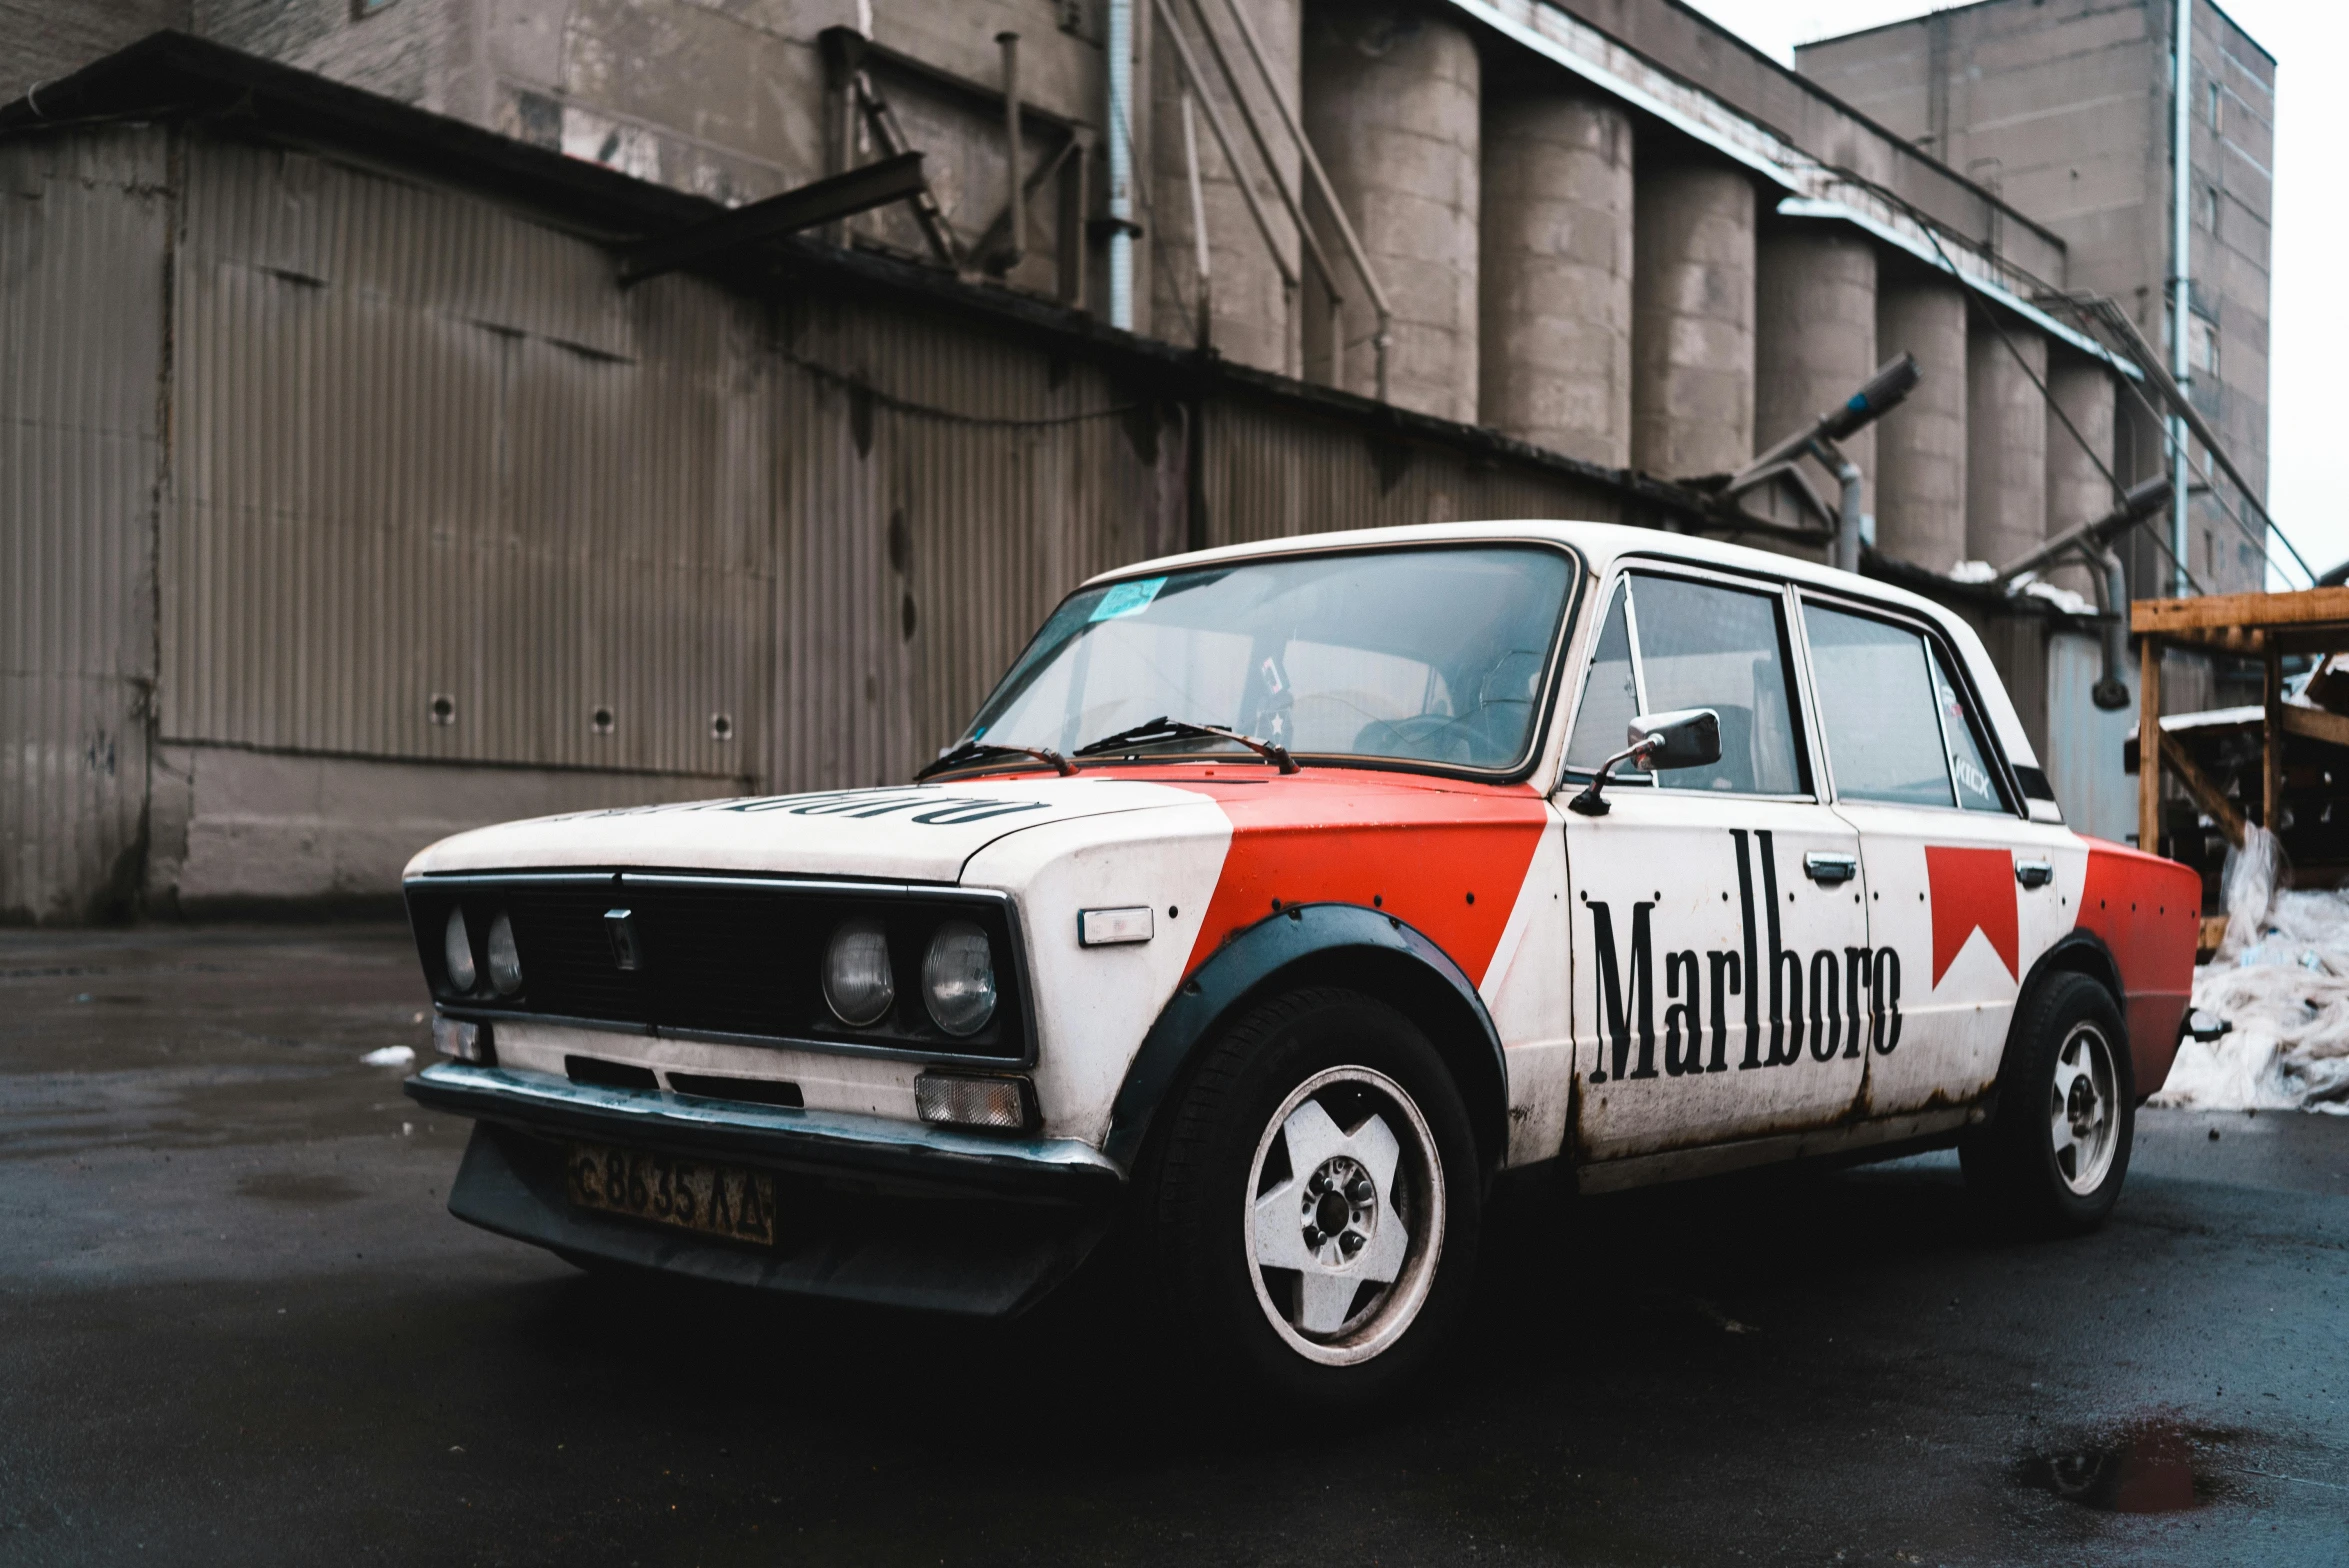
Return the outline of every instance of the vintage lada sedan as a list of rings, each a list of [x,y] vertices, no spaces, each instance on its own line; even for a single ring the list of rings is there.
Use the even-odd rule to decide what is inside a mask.
[[[477,1123],[449,1204],[458,1217],[586,1264],[629,1264],[799,1294],[990,1316],[1022,1312],[1121,1230],[1157,1311],[1198,1359],[1295,1401],[1371,1399],[1424,1366],[1462,1322],[1485,1204],[1502,1172],[1544,1166],[1593,1193],[1788,1160],[1869,1158],[1951,1145],[1993,1211],[2040,1231],[2092,1228],[2113,1206],[2129,1163],[2134,1109],[2167,1075],[2191,978],[2200,884],[2180,865],[2070,832],[1981,642],[1960,617],[1901,589],[1771,554],[1616,525],[1513,521],[1329,534],[1162,559],[1087,582],[1054,610],[956,743],[906,786],[588,812],[461,833],[418,854],[404,883],[443,1056],[407,1092]]]

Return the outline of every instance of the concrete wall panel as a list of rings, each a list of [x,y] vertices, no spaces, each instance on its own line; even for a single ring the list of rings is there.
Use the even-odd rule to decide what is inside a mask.
[[[1321,0],[1306,10],[1303,122],[1394,310],[1390,367],[1391,400],[1402,407],[1466,422],[1477,421],[1479,329],[1478,256],[1480,201],[1481,66],[1476,46],[1464,28],[1401,3],[1341,4]],[[1362,393],[1374,392],[1373,317],[1364,291],[1348,276],[1335,384]],[[1330,360],[1327,317],[1308,302],[1307,362]],[[1326,217],[1317,219],[1325,251],[1336,261],[1344,252]]]
[[[2001,566],[2041,544],[2047,536],[2047,410],[2040,386],[2046,379],[2048,341],[2036,331],[2010,321],[2003,335],[1979,315],[1970,329],[1968,353],[1966,536],[1968,558]]]
[[[1271,173],[1246,130],[1239,106],[1212,62],[1196,9],[1180,13],[1190,49],[1210,78],[1208,97],[1237,143],[1241,164],[1236,172],[1220,151],[1203,107],[1194,104],[1193,119],[1210,256],[1211,342],[1227,359],[1292,376],[1300,371],[1299,302],[1284,286],[1281,269],[1249,209],[1238,182],[1245,177],[1292,276],[1302,277],[1299,237]],[[1151,155],[1154,167],[1150,246],[1153,250],[1151,329],[1158,337],[1186,344],[1197,341],[1200,292],[1181,106],[1182,81],[1175,50],[1161,38],[1154,39]],[[1293,195],[1301,193],[1302,161],[1271,96],[1252,72],[1245,44],[1220,5],[1209,4],[1206,20],[1242,80],[1243,98],[1271,145],[1280,182]],[[1276,73],[1291,113],[1300,105],[1301,0],[1252,0],[1251,24]]]
[[[1633,464],[1659,477],[1682,478],[1734,471],[1754,454],[1756,197],[1750,181],[1735,169],[1703,164],[1667,164],[1644,169],[1636,190],[1633,362]]]
[[[1968,305],[1959,287],[1928,278],[1885,279],[1879,291],[1877,349],[1883,359],[1905,351],[1916,355],[1924,378],[1909,398],[1877,425],[1877,549],[1889,556],[1945,572],[1965,557],[1967,508]]]
[[[2115,385],[2106,367],[2068,352],[2052,352],[2047,376],[2050,396],[2046,435],[2046,532],[2051,538],[2107,514],[2117,500],[2108,477],[2115,461]],[[2095,587],[2086,568],[2074,566],[2050,574],[2050,581],[2092,597]]]
[[[1845,401],[1884,357],[1877,349],[1877,259],[1873,244],[1864,237],[1828,225],[1786,224],[1766,226],[1757,247],[1755,445],[1765,449]],[[1863,470],[1863,510],[1875,510],[1876,433],[1869,428],[1843,442],[1843,449]],[[1834,491],[1821,492],[1833,504]]]
[[[1482,188],[1480,418],[1508,435],[1588,461],[1621,468],[1631,463],[1631,365],[1634,234],[1633,131],[1628,115],[1610,102],[1560,91],[1520,91],[1486,104]]]
[[[326,903],[382,910],[397,896],[401,869],[419,849],[444,837],[487,823],[558,813],[722,796],[735,791],[721,782],[673,775],[622,775],[580,770],[453,766],[411,761],[257,752],[231,748],[166,744],[157,748],[151,814],[150,907],[162,912],[199,916],[274,911],[273,906]]]

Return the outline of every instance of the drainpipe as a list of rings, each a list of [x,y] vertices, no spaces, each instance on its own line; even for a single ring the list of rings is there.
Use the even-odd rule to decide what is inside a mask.
[[[1204,351],[1212,345],[1212,297],[1211,252],[1207,228],[1191,90],[1186,86],[1180,98],[1186,173],[1194,234],[1197,289],[1197,347]]]
[[[1134,193],[1134,155],[1132,119],[1133,0],[1108,0],[1107,45],[1109,172],[1109,314],[1112,327],[1131,332],[1134,327],[1133,273]]]
[[[2182,389],[2190,388],[2191,246],[2191,52],[2193,0],[2176,0],[2173,24],[2173,214],[2171,299],[2172,375]],[[2173,596],[2185,597],[2190,591],[2185,564],[2189,557],[2190,478],[2185,420],[2175,414],[2168,420],[2172,467],[2171,552],[2174,564]]]
[[[1840,570],[1856,573],[1860,568],[1863,541],[1861,537],[1863,481],[1862,471],[1834,442],[1823,437],[1811,442],[1813,453],[1835,473],[1840,488],[1838,526],[1833,544],[1832,565]]]
[[[2129,638],[2129,600],[2125,569],[2117,552],[2108,547],[2096,552],[2095,563],[2101,570],[2100,582],[2105,616],[2102,678],[2092,686],[2091,697],[2096,708],[2118,712],[2133,701],[2124,677],[2130,661]]]
[[[1022,108],[1018,62],[1019,33],[1005,30],[996,36],[1001,52],[1004,89],[1007,160],[1007,209],[1010,220],[1008,244],[994,262],[1006,275],[1024,258],[1026,239],[1025,161],[1022,140]]]

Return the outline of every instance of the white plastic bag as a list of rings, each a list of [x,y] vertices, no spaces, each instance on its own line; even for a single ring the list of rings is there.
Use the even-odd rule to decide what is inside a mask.
[[[2264,929],[2286,866],[2280,841],[2264,827],[2247,822],[2243,846],[2229,848],[2221,873],[2221,900],[2229,921],[2217,956],[2223,962],[2231,962],[2246,947],[2256,943]]]

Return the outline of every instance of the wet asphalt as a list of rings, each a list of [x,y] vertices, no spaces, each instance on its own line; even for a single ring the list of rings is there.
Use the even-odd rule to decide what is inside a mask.
[[[1024,1323],[994,1329],[591,1277],[444,1214],[466,1124],[423,1114],[361,1053],[395,1043],[430,1050],[412,949],[392,927],[0,932],[0,1564],[232,1564],[2349,1563],[2349,1118],[2147,1113],[2129,1186],[2109,1228],[2080,1242],[2015,1244],[1977,1226],[1947,1155],[1844,1173],[1777,1174],[1493,1215],[1473,1342],[1424,1398],[1374,1419],[1337,1422],[1204,1403],[1156,1378],[1153,1351],[1100,1296],[1079,1292]],[[2156,1514],[2109,1511],[2130,1500],[2194,1505]]]

